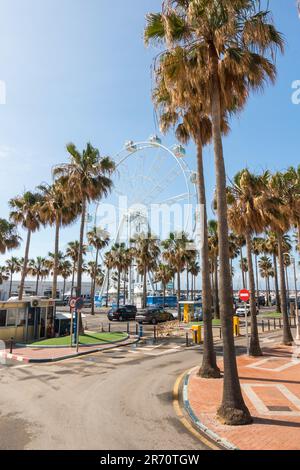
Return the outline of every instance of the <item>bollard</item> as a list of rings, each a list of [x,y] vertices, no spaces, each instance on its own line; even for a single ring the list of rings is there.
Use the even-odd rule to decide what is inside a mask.
[[[276,331],[276,319],[274,317],[274,328]]]
[[[279,320],[279,324],[280,330],[282,326],[281,323],[281,317]]]
[[[111,323],[109,323],[109,334],[111,331]]]
[[[222,338],[222,329],[220,326],[219,330],[219,334],[221,340]]]
[[[138,336],[138,325],[136,322],[136,336]]]
[[[202,331],[201,326],[192,326],[192,330],[194,334],[194,340],[195,344],[201,344],[202,340]]]
[[[127,326],[127,334],[131,333],[130,332],[130,325],[128,321]]]
[[[239,317],[235,316],[233,318],[233,326],[234,330],[234,334],[237,338],[240,334],[240,322]]]
[[[264,334],[264,321],[262,318],[262,325],[261,323],[262,327],[262,331]]]
[[[186,347],[189,347],[189,335],[187,331],[186,334]]]
[[[12,354],[13,348],[13,342],[14,338],[12,337],[11,336],[10,343],[10,354]]]
[[[154,338],[154,344],[156,342],[157,338],[157,332],[156,327],[155,325],[153,330]]]
[[[104,333],[104,329],[103,322],[101,322],[101,332]]]
[[[270,320],[268,318],[268,331],[270,331]]]
[[[142,338],[143,336],[143,325],[141,324],[139,324],[139,335],[138,333],[139,338]]]

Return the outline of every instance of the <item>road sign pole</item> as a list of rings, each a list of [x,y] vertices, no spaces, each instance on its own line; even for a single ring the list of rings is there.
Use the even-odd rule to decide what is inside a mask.
[[[245,320],[246,326],[245,324],[246,328],[246,336],[247,350],[247,354],[249,357],[249,349],[250,351],[249,344],[249,340],[248,323],[248,317],[247,306],[247,302],[244,302]]]
[[[76,331],[76,351],[78,354],[79,348],[79,318],[80,312],[78,311],[76,311],[77,321],[76,328],[77,326]]]

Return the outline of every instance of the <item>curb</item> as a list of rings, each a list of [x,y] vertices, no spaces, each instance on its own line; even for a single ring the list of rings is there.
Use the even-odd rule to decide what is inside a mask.
[[[217,434],[204,425],[195,414],[190,404],[188,397],[188,385],[191,374],[194,368],[184,375],[183,382],[182,398],[183,402],[184,408],[193,424],[198,428],[201,433],[203,433],[210,439],[218,445],[223,447],[224,450],[239,450],[235,445],[225,439],[221,437]]]
[[[20,362],[40,364],[47,363],[59,362],[70,359],[88,355],[91,354],[124,346],[129,346],[137,343],[141,340],[138,338],[133,341],[129,343],[124,344],[119,342],[111,345],[110,347],[102,348],[98,348],[88,351],[80,352],[64,356],[54,358],[40,359],[33,359],[8,353],[0,353],[0,358],[11,359]]]

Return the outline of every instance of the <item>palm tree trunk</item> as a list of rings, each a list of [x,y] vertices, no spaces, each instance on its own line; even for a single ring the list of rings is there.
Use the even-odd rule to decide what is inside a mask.
[[[35,289],[36,293],[36,295],[38,295],[38,291],[39,285],[40,276],[39,271],[37,274],[36,285]]]
[[[250,354],[252,356],[261,356],[263,355],[260,347],[258,331],[256,311],[255,285],[254,271],[253,267],[252,254],[252,242],[250,234],[246,232],[247,261],[248,265],[249,282],[250,294],[250,302],[251,324]]]
[[[75,278],[76,265],[76,261],[74,258],[73,265],[72,275],[71,290],[71,298],[73,294],[73,293]]]
[[[286,282],[287,298],[287,303],[289,304],[290,291],[289,286],[288,272],[288,268],[286,265],[285,270],[286,278]],[[288,306],[289,308],[289,305]]]
[[[255,265],[256,283],[256,292],[257,304],[258,310],[260,309],[259,300],[259,296],[260,294],[259,289],[259,285],[258,268],[258,261],[256,253],[255,256]]]
[[[147,299],[146,301],[147,293],[147,271],[146,266],[144,266],[143,277],[143,300],[142,302],[143,308],[146,308],[147,304]]]
[[[219,270],[220,290],[220,312],[223,336],[224,378],[222,403],[218,411],[218,417],[225,424],[234,425],[247,424],[252,422],[251,416],[242,396],[237,367],[233,331],[233,294],[230,267],[228,232],[227,205],[226,180],[226,175],[221,132],[221,117],[220,86],[218,72],[218,56],[213,43],[210,44],[210,56],[212,60],[212,120],[216,178],[217,196],[218,232],[219,242],[219,256],[220,266]]]
[[[215,292],[215,317],[216,319],[220,319],[220,315],[219,296],[219,289],[218,270],[218,260],[217,255],[214,260],[215,264],[214,268],[214,272]]]
[[[121,272],[120,268],[118,268],[118,272],[117,289],[117,308],[119,308],[120,304],[120,293],[121,277]]]
[[[166,290],[166,285],[167,284],[163,283],[163,308],[165,308],[165,304]]]
[[[64,278],[63,287],[63,292],[62,299],[64,299],[66,284],[66,278]]]
[[[9,293],[8,298],[12,297],[11,296],[12,288],[13,272],[11,270],[10,275],[10,280],[9,289]]]
[[[280,287],[281,307],[283,318],[283,344],[287,345],[291,345],[293,342],[293,338],[290,327],[289,322],[287,307],[286,289],[285,280],[284,258],[283,251],[283,241],[282,234],[278,233],[277,235],[278,243],[278,256],[279,260],[280,282]]]
[[[108,307],[108,303],[109,289],[110,272],[110,271],[109,267],[108,269],[107,276],[107,283],[106,298],[106,307]]]
[[[58,262],[59,242],[60,222],[60,221],[59,217],[56,217],[55,235],[55,239],[54,260],[53,274],[52,291],[52,298],[56,300],[57,294],[57,287],[58,267]]]
[[[201,211],[200,216],[200,230],[202,234],[201,253],[201,257],[202,293],[202,304],[204,331],[203,354],[202,364],[199,373],[200,376],[206,378],[220,378],[220,371],[217,365],[213,339],[212,320],[212,308],[211,299],[212,297],[209,271],[209,253],[208,238],[207,219],[206,202],[205,183],[203,167],[203,149],[201,140],[198,137],[197,146],[197,179],[199,199],[199,203]]]
[[[187,267],[187,271],[186,269],[187,276],[186,283],[187,281],[187,286],[185,287],[187,287],[186,291],[187,289],[187,301],[189,298],[189,276],[188,265]]]
[[[275,251],[273,254],[274,273],[275,290],[276,296],[276,300],[277,312],[281,313],[281,304],[279,291],[278,278],[277,259]]]
[[[20,287],[19,292],[19,300],[22,300],[25,282],[25,280],[27,273],[27,267],[29,255],[29,251],[31,238],[31,231],[29,228],[27,231],[27,238],[25,251],[24,262],[22,271]]]
[[[242,248],[241,246],[240,253],[240,261],[241,265],[242,281],[243,289],[247,288],[246,287],[245,282],[245,275],[243,267],[243,255]]]
[[[78,253],[77,274],[77,284],[76,289],[77,297],[81,297],[82,291],[82,275],[83,255],[84,233],[85,224],[86,210],[86,202],[85,198],[83,198],[82,203],[82,208],[81,221],[80,230],[79,249]]]
[[[92,280],[91,299],[91,314],[94,315],[95,313],[95,299],[96,281],[96,275],[94,275]],[[98,264],[99,250],[97,247],[96,251],[96,255],[95,262],[96,270],[97,272]]]

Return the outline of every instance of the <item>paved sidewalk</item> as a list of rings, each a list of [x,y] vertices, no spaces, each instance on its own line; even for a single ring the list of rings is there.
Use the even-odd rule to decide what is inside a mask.
[[[63,348],[42,348],[18,347],[14,348],[11,355],[8,347],[5,351],[0,351],[0,359],[11,359],[19,362],[32,363],[39,363],[59,361],[82,355],[86,355],[105,350],[118,347],[122,347],[130,345],[138,341],[136,337],[131,336],[123,341],[112,343],[103,344],[103,345],[80,346],[78,354],[75,347],[69,347]]]
[[[295,349],[277,344],[264,348],[264,356],[259,358],[250,358],[246,356],[240,356],[237,360],[243,395],[254,421],[251,425],[234,427],[223,425],[216,419],[216,411],[221,402],[222,392],[222,379],[218,380],[203,379],[197,376],[197,368],[192,371],[186,386],[187,404],[190,411],[199,422],[222,439],[230,443],[233,447],[243,450],[300,450],[300,346],[294,355]],[[223,364],[219,362],[219,367],[223,370]]]

